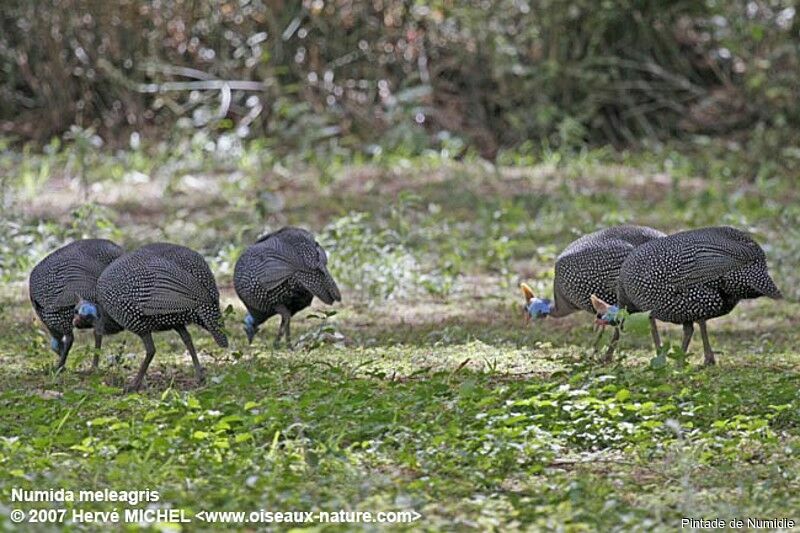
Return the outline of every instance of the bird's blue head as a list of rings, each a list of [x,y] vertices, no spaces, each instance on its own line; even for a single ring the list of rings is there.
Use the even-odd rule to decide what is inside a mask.
[[[83,299],[81,299],[76,306],[74,312],[73,325],[78,328],[89,328],[94,327],[95,322],[99,317],[98,309],[96,305]]]
[[[60,354],[62,345],[60,341],[56,338],[52,337],[50,342],[50,346],[53,351],[58,354]]]
[[[254,337],[258,329],[254,317],[249,313],[245,316],[244,325],[244,329],[246,333],[248,339],[248,343],[252,343]]]
[[[544,298],[539,298],[535,296],[531,288],[527,284],[523,283],[520,286],[525,299],[524,311],[526,320],[534,320],[545,317],[551,314],[553,307],[551,300]]]
[[[608,325],[615,326],[619,326],[621,321],[620,314],[620,306],[609,304],[593,294],[590,298],[592,305],[597,313],[596,318],[596,324],[603,326]]]
[[[526,306],[526,309],[531,319],[536,319],[550,315],[552,305],[550,299],[532,298]]]

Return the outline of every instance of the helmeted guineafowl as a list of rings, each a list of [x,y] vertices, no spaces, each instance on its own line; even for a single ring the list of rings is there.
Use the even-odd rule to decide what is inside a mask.
[[[59,355],[58,370],[62,370],[74,340],[73,326],[82,329],[93,327],[91,322],[77,321],[73,324],[77,306],[82,308],[85,315],[96,314],[96,286],[99,276],[110,263],[123,254],[124,250],[111,241],[102,239],[87,239],[73,242],[53,252],[36,265],[30,275],[29,288],[30,298],[36,314],[44,324],[51,336],[51,348]],[[101,334],[95,330],[95,351],[92,368],[97,368],[102,340]]]
[[[537,298],[529,286],[523,283],[521,287],[526,301],[525,308],[528,317],[536,319],[548,316],[555,317],[562,317],[581,310],[595,314],[591,299],[593,293],[616,303],[617,280],[620,267],[631,252],[639,246],[652,240],[664,237],[664,233],[649,227],[630,225],[623,225],[601,230],[584,236],[571,243],[556,259],[554,285],[553,291],[554,295],[553,301],[545,298]],[[605,358],[610,360],[619,337],[619,329],[615,328],[613,336]]]
[[[103,315],[107,315],[126,329],[138,335],[145,345],[146,355],[137,375],[125,391],[138,390],[155,353],[152,332],[174,330],[178,332],[191,356],[198,380],[203,381],[203,371],[186,324],[196,324],[207,330],[221,347],[228,347],[227,338],[221,328],[221,316],[218,291],[209,268],[200,254],[182,246],[161,243],[144,247],[120,257],[105,270],[98,280],[97,293],[100,306],[100,324],[104,322]]]
[[[250,343],[260,324],[277,313],[282,319],[274,345],[280,342],[281,336],[285,335],[286,343],[290,343],[290,320],[293,315],[310,305],[314,296],[329,305],[342,300],[339,290],[327,268],[327,257],[325,251],[316,241],[312,233],[296,227],[286,227],[260,238],[255,244],[246,249],[235,265],[234,278],[235,290],[249,312],[245,320],[245,330]]]
[[[700,328],[704,347],[705,364],[715,364],[715,358],[707,336],[706,321],[729,313],[740,300],[766,296],[778,300],[783,297],[768,273],[764,250],[746,233],[731,227],[709,227],[681,232],[642,245],[629,255],[620,269],[618,292],[618,307],[599,302],[598,311],[606,322],[615,322],[620,307],[632,312],[650,311],[650,318],[683,325],[684,333],[682,347],[686,352],[693,333],[693,323],[697,322]],[[654,335],[655,349],[660,350],[660,339]]]

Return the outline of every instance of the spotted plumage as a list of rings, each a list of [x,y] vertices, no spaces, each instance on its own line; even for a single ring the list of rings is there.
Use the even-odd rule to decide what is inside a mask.
[[[234,274],[234,284],[237,294],[248,310],[244,328],[251,343],[259,325],[272,316],[278,314],[282,319],[275,343],[285,334],[286,342],[290,342],[290,320],[293,315],[311,304],[314,295],[328,305],[341,300],[339,289],[327,269],[327,257],[325,251],[315,240],[313,234],[300,228],[287,227],[264,236],[246,250],[236,263]]]
[[[596,295],[611,302],[616,302],[617,282],[620,267],[632,251],[641,245],[664,236],[662,232],[645,226],[623,225],[601,230],[584,236],[571,243],[556,259],[554,285],[553,291],[554,295],[553,301],[535,297],[529,287],[523,286],[526,299],[526,310],[532,318],[543,316],[562,317],[578,311],[584,311],[596,314],[591,299],[592,295]],[[619,336],[619,332],[616,328],[606,356],[610,359]]]
[[[662,232],[646,226],[624,225],[601,230],[584,236],[571,243],[556,259],[554,286],[554,310],[551,316],[564,316],[579,310],[595,313],[589,297],[593,294],[608,298],[611,303],[616,301],[617,280],[620,267],[632,251],[646,242],[665,236]]]
[[[219,294],[212,274],[204,259],[197,253],[185,247],[164,243],[143,247],[116,260],[105,270],[98,280],[97,291],[102,315],[106,315],[128,330],[140,336],[145,345],[147,354],[136,378],[127,390],[137,390],[156,351],[151,334],[158,331],[174,330],[178,332],[191,355],[198,378],[202,380],[203,372],[186,325],[195,323],[208,331],[220,346],[227,347],[228,341],[221,328],[221,314],[219,304]]]
[[[677,233],[642,245],[629,255],[619,271],[618,304],[630,312],[649,311],[654,319],[684,325],[684,352],[687,348],[693,332],[693,322],[699,323],[703,338],[706,364],[714,364],[714,357],[706,333],[706,320],[728,314],[740,300],[765,296],[778,299],[783,297],[768,273],[764,251],[748,234],[731,227],[710,227]]]
[[[73,327],[81,329],[92,328],[91,324],[80,322],[73,324],[76,304],[85,303],[89,311],[96,302],[96,286],[99,276],[109,264],[125,252],[120,247],[109,240],[97,239],[87,239],[73,242],[53,252],[36,265],[30,275],[29,287],[30,299],[36,313],[51,335],[51,348],[59,354],[58,369],[63,368],[74,340]],[[97,366],[103,336],[96,332],[95,337],[95,353],[93,361],[93,368]],[[113,330],[114,326],[109,323],[109,329]]]
[[[219,293],[214,276],[208,265],[201,255],[189,248],[169,243],[158,242],[145,245],[139,249],[141,252],[156,255],[174,262],[180,267],[188,272],[198,280],[209,292],[215,301],[219,299]]]

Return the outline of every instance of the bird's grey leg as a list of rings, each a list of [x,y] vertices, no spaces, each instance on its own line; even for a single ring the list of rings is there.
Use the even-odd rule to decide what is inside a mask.
[[[657,327],[656,321],[651,315],[649,319],[650,323],[651,333],[652,337],[656,350],[657,356],[661,351],[662,346],[659,334]]]
[[[57,372],[60,372],[64,370],[68,354],[72,346],[74,339],[72,332],[68,332],[63,336],[62,340],[62,344],[61,351],[57,368]]]
[[[92,365],[91,370],[97,370],[99,363],[99,359],[102,346],[102,336],[96,332],[94,333],[95,345],[95,352],[93,356]]]
[[[698,322],[700,329],[704,347],[704,365],[714,365],[716,361],[714,353],[711,348],[708,336],[706,325],[706,321],[704,320]]]
[[[141,365],[138,373],[133,382],[128,385],[124,388],[124,392],[131,392],[139,390],[147,370],[155,354],[155,348],[151,333],[145,333],[140,335],[141,338],[145,346],[146,352],[145,358]]]
[[[205,378],[204,371],[199,361],[191,336],[185,326],[177,326],[175,329],[179,334],[191,356],[193,363],[197,379],[199,383],[203,382]]]
[[[611,362],[614,353],[620,337],[620,331],[619,327],[615,327],[613,335],[604,358],[605,363]]]
[[[274,347],[277,348],[280,344],[281,337],[285,335],[287,347],[289,345],[290,337],[290,324],[291,314],[285,306],[281,305],[276,307],[276,311],[281,317],[281,322],[277,336],[274,342]]]
[[[682,350],[684,354],[686,353],[693,335],[694,329],[692,322],[688,322],[683,324],[683,331]]]

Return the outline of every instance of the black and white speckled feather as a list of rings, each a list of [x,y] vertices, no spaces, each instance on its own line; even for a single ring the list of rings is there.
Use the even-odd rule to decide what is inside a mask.
[[[201,255],[188,247],[162,242],[148,244],[139,248],[142,252],[150,253],[171,261],[189,273],[205,287],[214,300],[219,300],[219,294],[215,279],[211,270],[206,262]]]
[[[111,241],[103,239],[87,239],[73,242],[53,252],[36,265],[30,275],[29,286],[30,299],[37,315],[53,337],[55,350],[56,344],[61,352],[62,364],[66,359],[72,340],[74,309],[79,300],[90,302],[97,302],[96,293],[97,280],[105,268],[125,252],[120,247]],[[113,333],[119,330],[118,326],[109,323],[109,332]]]
[[[338,287],[327,269],[327,255],[309,231],[293,227],[287,227],[264,236],[246,250],[235,264],[234,284],[237,294],[247,308],[254,328],[275,314],[282,314],[286,323],[286,335],[288,339],[288,321],[291,316],[310,305],[315,296],[327,304],[342,300]],[[247,332],[251,340],[253,329]]]
[[[102,314],[109,316],[128,330],[139,335],[145,345],[146,356],[136,377],[126,390],[135,390],[139,388],[149,365],[155,353],[155,347],[152,337],[153,332],[172,330],[178,332],[192,358],[198,380],[203,381],[204,373],[186,325],[195,323],[207,330],[221,347],[228,347],[228,340],[222,329],[218,290],[210,269],[201,255],[185,247],[164,243],[145,246],[114,261],[103,273],[98,280],[97,291]]]
[[[658,320],[680,324],[702,321],[730,313],[740,300],[760,297],[781,298],[781,294],[768,273],[764,251],[749,235],[732,227],[710,227],[681,232],[642,245],[629,255],[620,269],[618,297],[620,306],[632,311],[651,311],[651,316]]]
[[[554,293],[554,306],[551,316],[558,317],[567,315],[580,309],[595,314],[590,298],[593,293],[607,302],[616,303],[617,283],[620,267],[632,251],[642,244],[666,235],[650,227],[629,225],[623,225],[601,230],[584,236],[571,243],[557,258],[555,266]]]
[[[209,331],[220,346],[227,347],[227,339],[221,329],[221,314],[219,304],[219,294],[210,269],[201,255],[185,247],[164,243],[143,247],[120,258],[109,266],[98,281],[98,297],[103,311],[126,329],[138,334],[168,330],[189,324],[197,324]]]

